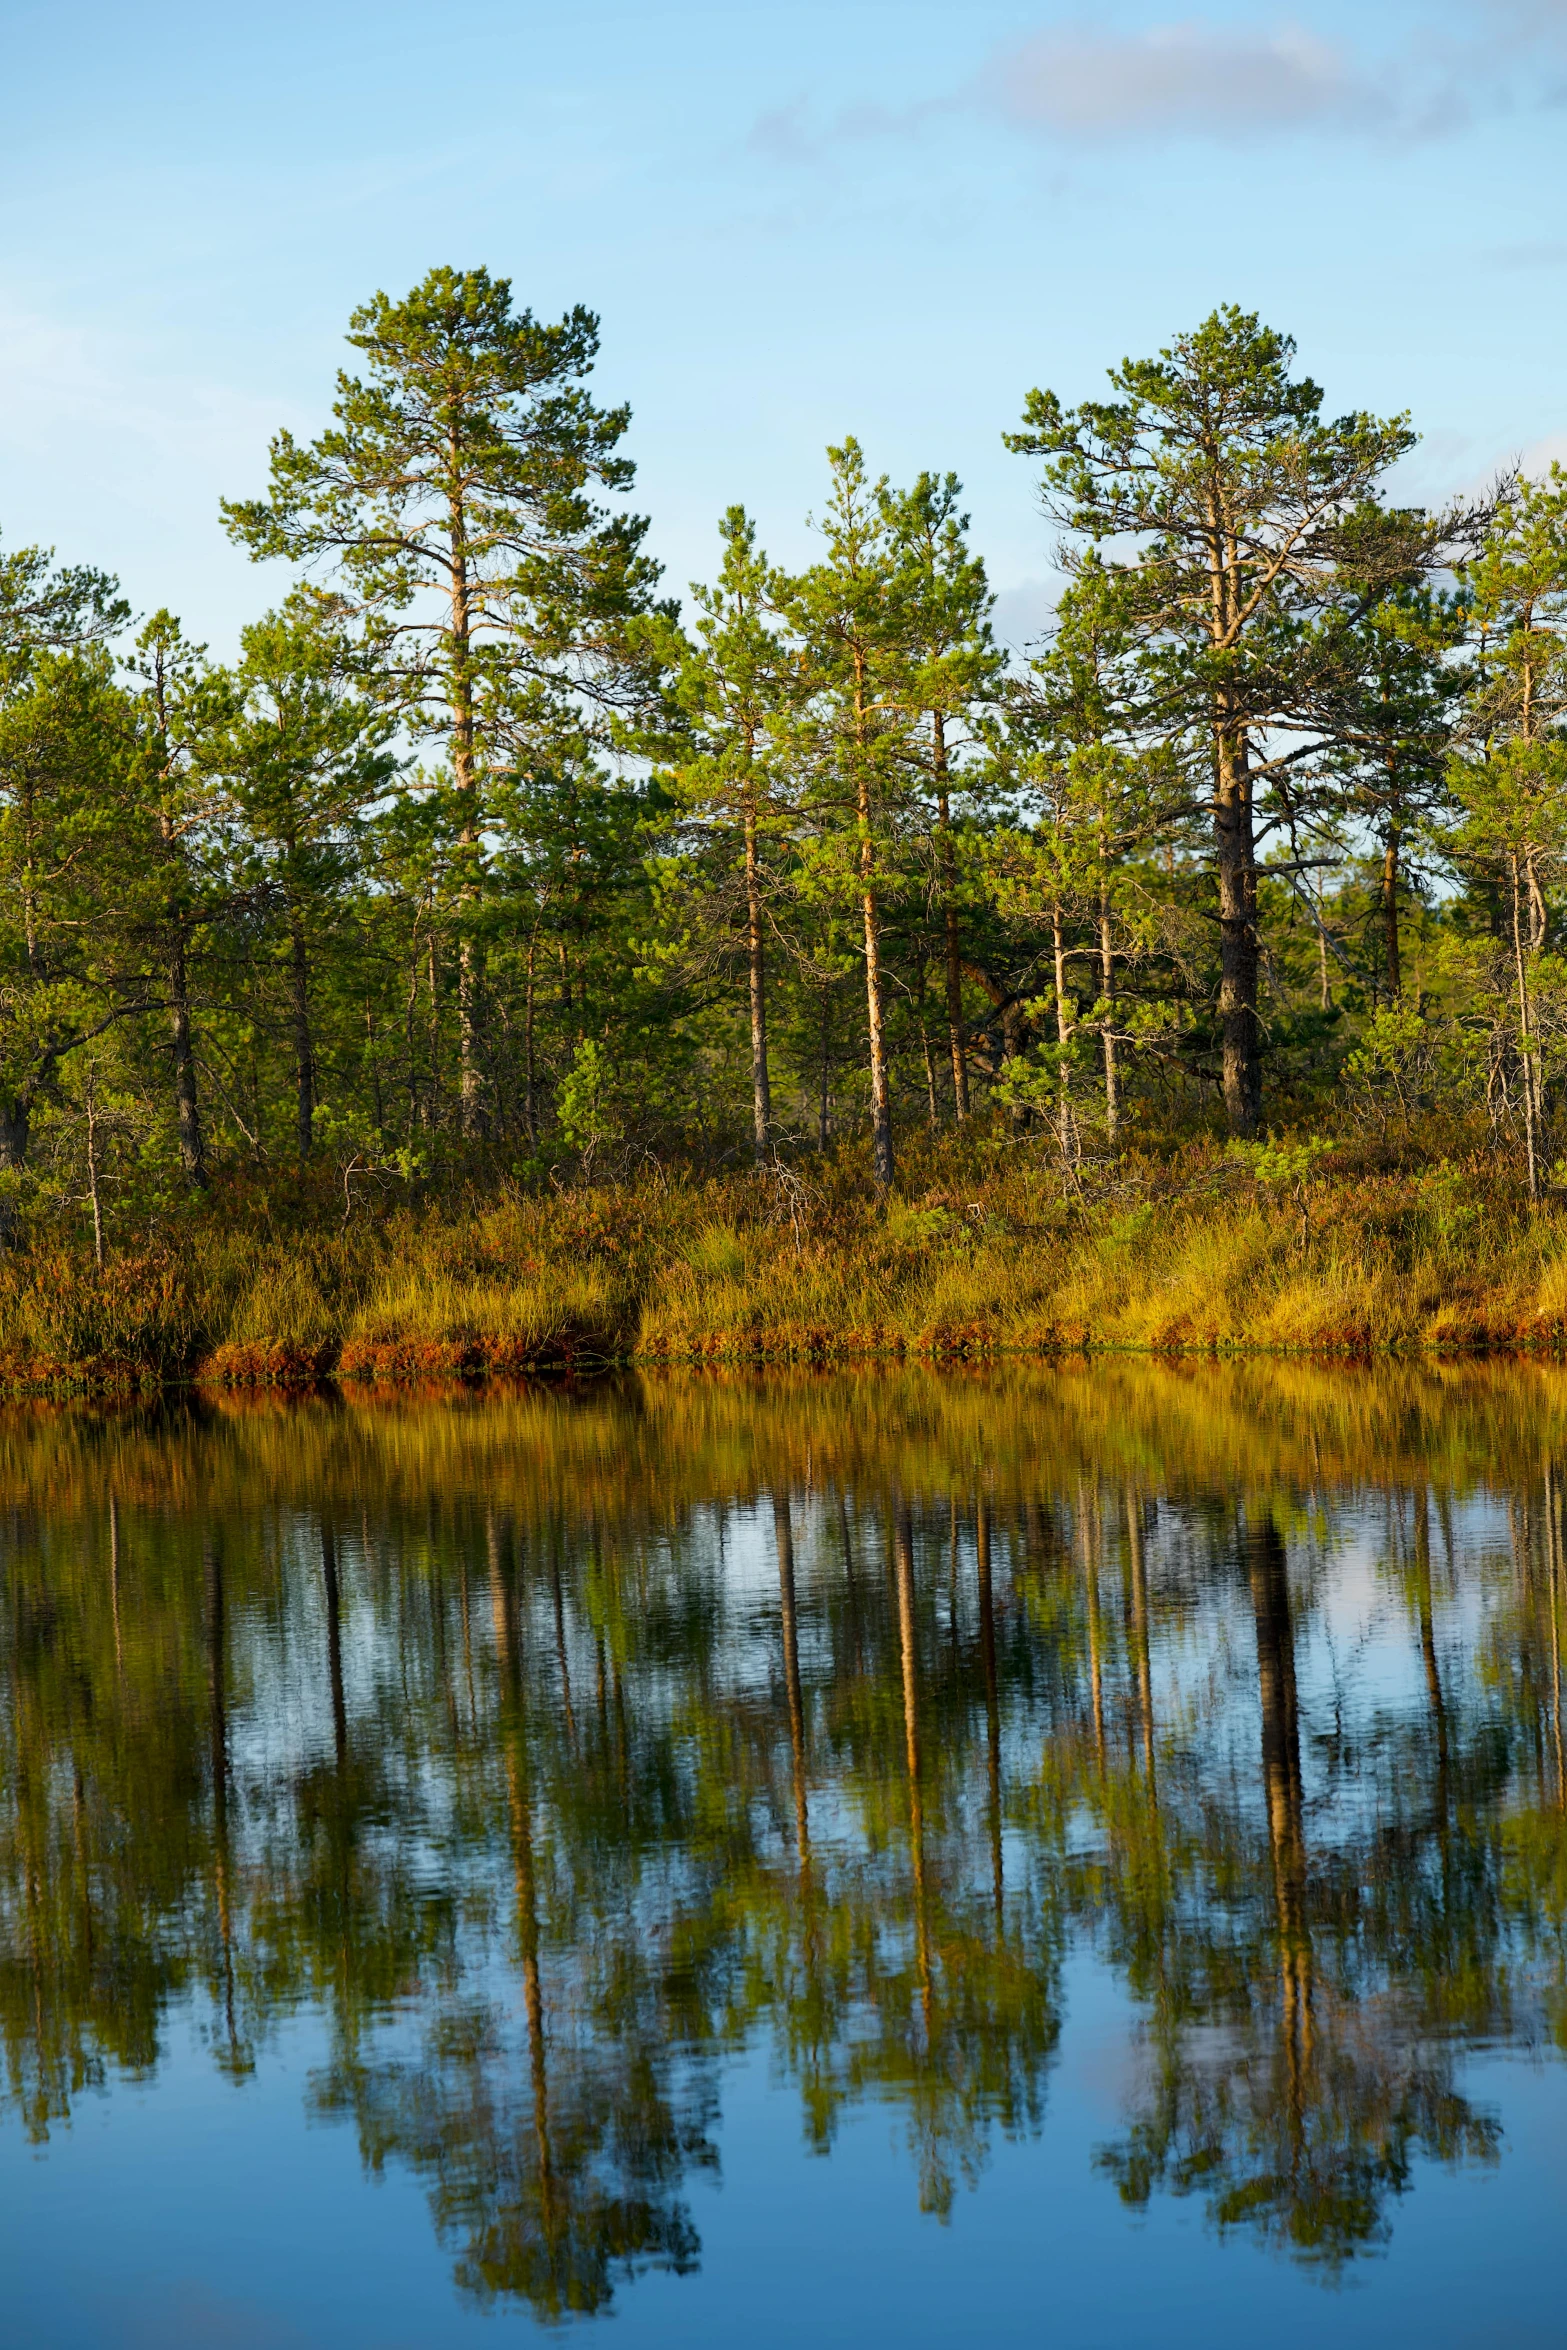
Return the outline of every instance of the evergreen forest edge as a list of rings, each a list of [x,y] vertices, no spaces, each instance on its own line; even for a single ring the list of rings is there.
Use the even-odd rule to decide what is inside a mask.
[[[603,1356],[983,1355],[1001,1348],[1559,1344],[1567,1321],[1560,1088],[1567,1063],[1567,474],[1509,475],[1441,513],[1396,504],[1387,477],[1416,440],[1407,418],[1328,417],[1288,338],[1227,307],[1075,409],[1036,389],[1007,441],[1058,545],[1064,590],[1042,641],[1009,654],[952,474],[880,479],[855,440],[828,450],[810,565],[780,570],[742,507],[723,516],[712,579],[681,613],[629,512],[628,412],[592,396],[598,321],[583,308],[541,323],[486,271],[436,270],[402,302],[379,294],[354,316],[328,428],[312,443],[276,436],[265,495],[222,506],[229,536],[293,583],[220,666],[168,611],[137,619],[111,577],[30,547],[0,557],[0,1374],[37,1385],[496,1369]]]

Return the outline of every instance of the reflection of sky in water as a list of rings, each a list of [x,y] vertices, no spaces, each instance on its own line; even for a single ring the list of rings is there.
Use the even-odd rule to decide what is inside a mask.
[[[486,1469],[388,1495],[362,1475],[350,1510],[280,1464],[212,1511],[122,1505],[114,1642],[101,1632],[100,1508],[12,1522],[3,1960],[12,2055],[29,2030],[24,1989],[47,1936],[62,1955],[37,1997],[112,2005],[118,1946],[80,1933],[72,1903],[110,1914],[113,1842],[82,1870],[105,1719],[147,1735],[146,1693],[168,1677],[168,1736],[184,1722],[189,1979],[165,1999],[155,2067],[80,2080],[42,2150],[0,2117],[0,2345],[453,2345],[529,2329],[526,2308],[454,2293],[473,2218],[441,2195],[533,2195],[538,2082],[547,2082],[559,2180],[572,2174],[571,2129],[607,2129],[592,2176],[608,2176],[660,2097],[697,2119],[660,2156],[701,2246],[695,2274],[615,2272],[613,2339],[630,2344],[947,2341],[1292,2345],[1557,2340],[1567,2076],[1547,2051],[1561,1973],[1561,1798],[1549,1752],[1552,1672],[1539,1491],[1494,1484],[1418,1500],[1409,1477],[1289,1485],[1237,1507],[1222,1482],[1041,1473],[1025,1492],[988,1480],[998,1780],[991,1786],[975,1483],[898,1485],[788,1468],[804,1743],[792,1746],[772,1479],[685,1492],[676,1447],[659,1501],[616,1517],[612,1485],[530,1516]],[[1335,2293],[1250,2223],[1217,2228],[1205,2179],[1129,2207],[1097,2158],[1156,2107],[1176,2052],[1187,2103],[1248,2192],[1290,2151],[1278,2101],[1299,2095],[1298,2159],[1341,2190],[1333,2132],[1399,2132],[1398,2097],[1463,2111],[1443,2160],[1415,2123]],[[1245,1541],[1271,1510],[1284,1541],[1282,1667],[1299,1714],[1299,1811],[1269,1801],[1259,1556]],[[822,2157],[804,2128],[821,1951],[853,1978],[830,2030],[841,2102]],[[393,1898],[441,1920],[347,2025],[342,1990]],[[952,2114],[1010,2032],[1031,2086],[1010,2134],[987,2091],[959,2127]],[[640,1982],[647,2037],[621,2072],[604,1990],[617,1971]],[[1142,1536],[1157,1783],[1147,1783],[1130,1506]],[[921,2213],[914,2184],[936,2143],[956,2188],[947,2218]],[[223,2077],[222,1966],[254,2070]],[[1056,2021],[1002,2010],[1010,1950]],[[226,1755],[225,1843],[210,1857],[212,1736]],[[1100,1725],[1090,1698],[1087,1577],[1099,1593]],[[485,2099],[504,2117],[500,2188],[484,2172]],[[1462,2012],[1438,2011],[1445,1968],[1487,1985]],[[54,1839],[40,1868],[22,1830],[42,1788]],[[340,1597],[337,1696],[323,1544],[327,1515]],[[478,2020],[487,2057],[465,2074],[447,2044]],[[545,1461],[550,1429],[521,1420],[516,1459]],[[1490,2115],[1505,2126],[1498,2163],[1473,2159]],[[1431,1657],[1420,1642],[1420,1560],[1429,1559]],[[157,1608],[137,1603],[153,1552],[165,1563]],[[918,1834],[907,1779],[910,1729],[921,1751]],[[1292,1934],[1308,1953],[1298,1996],[1287,1989]],[[213,1573],[227,1580],[216,1652]],[[223,1655],[219,1731],[209,1660]]]
[[[803,2341],[849,2350],[890,2335],[909,2343],[1067,2344],[1117,2350],[1152,2341],[1186,2350],[1264,2339],[1275,2350],[1320,2350],[1326,2328],[1342,2350],[1385,2350],[1390,2338],[1461,2350],[1485,2343],[1549,2350],[1559,2341],[1559,2248],[1567,2221],[1567,2178],[1560,2163],[1561,2081],[1555,2069],[1492,2056],[1471,2066],[1472,2090],[1507,2113],[1507,2158],[1494,2172],[1424,2167],[1387,2256],[1358,2268],[1327,2301],[1313,2278],[1241,2240],[1217,2249],[1195,2206],[1158,2204],[1132,2222],[1090,2167],[1091,2149],[1116,2129],[1131,2073],[1131,2005],[1108,1973],[1082,1960],[1067,1974],[1067,2024],[1040,2139],[996,2146],[977,2191],[962,2195],[946,2227],[920,2216],[885,2112],[852,2115],[828,2161],[803,2154],[796,2106],[782,2094],[765,2047],[736,2058],[724,2071],[723,2177],[693,2192],[704,2247],[699,2277],[644,2276],[617,2297],[611,2340],[631,2350],[670,2350],[742,2340],[762,2350],[790,2350]],[[198,2039],[177,2027],[158,2092],[115,2094],[42,2158],[0,2148],[6,2211],[6,2340],[38,2350],[425,2350],[527,2337],[527,2319],[476,2316],[458,2306],[417,2185],[391,2167],[367,2189],[348,2132],[300,2127],[301,2086],[324,2051],[317,2021],[294,2025],[259,2078],[238,2091],[216,2076]],[[91,2210],[91,2258],[83,2258],[82,2211]]]

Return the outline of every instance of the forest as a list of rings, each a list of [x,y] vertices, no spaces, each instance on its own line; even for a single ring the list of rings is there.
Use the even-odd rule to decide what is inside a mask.
[[[1019,385],[1006,440],[1062,590],[1039,643],[1006,647],[954,474],[889,481],[852,436],[825,453],[808,567],[780,569],[742,504],[719,520],[709,583],[670,596],[631,505],[630,412],[595,396],[596,318],[537,319],[488,271],[443,269],[354,313],[325,431],[276,435],[263,488],[222,505],[222,526],[285,590],[222,664],[202,647],[199,614],[138,613],[109,574],[32,546],[0,554],[0,1337],[8,1371],[226,1361],[230,1372],[392,1362],[411,1333],[464,1362],[491,1340],[521,1361],[559,1344],[703,1346],[1038,1342],[1101,1330],[1135,1342],[1351,1342],[1430,1334],[1444,1312],[1461,1339],[1560,1327],[1554,1240],[1567,1023],[1567,473],[1511,473],[1440,513],[1399,504],[1389,480],[1418,437],[1406,417],[1330,416],[1287,336],[1226,307],[1077,406]],[[1163,1290],[1139,1304],[1129,1272],[1165,1248]]]

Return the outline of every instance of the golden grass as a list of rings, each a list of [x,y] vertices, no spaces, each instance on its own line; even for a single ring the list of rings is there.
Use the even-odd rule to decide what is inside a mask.
[[[1532,1210],[1486,1158],[1384,1167],[1343,1152],[1303,1190],[1271,1188],[1206,1144],[1163,1159],[1123,1163],[1080,1191],[1024,1152],[936,1156],[908,1168],[903,1196],[879,1206],[851,1155],[822,1168],[804,1200],[757,1176],[588,1188],[540,1197],[506,1190],[476,1202],[431,1202],[349,1222],[294,1213],[292,1230],[263,1194],[210,1202],[100,1276],[81,1251],[32,1241],[0,1259],[0,1382],[13,1386],[119,1388],[194,1376],[217,1386],[338,1378],[383,1381],[577,1363],[815,1362],[904,1355],[943,1361],[1071,1351],[1366,1353],[1560,1348],[1567,1333],[1567,1214],[1555,1203]]]

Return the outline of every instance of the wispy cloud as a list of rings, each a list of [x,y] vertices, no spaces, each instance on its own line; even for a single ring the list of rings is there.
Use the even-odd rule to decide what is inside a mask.
[[[1231,145],[1296,133],[1408,140],[1450,134],[1499,105],[1536,107],[1567,103],[1567,0],[1437,0],[1423,21],[1384,23],[1368,16],[1372,45],[1327,39],[1293,19],[1262,27],[1193,16],[1131,30],[1085,19],[1048,26],[997,51],[961,86],[900,108],[862,102],[820,118],[803,97],[760,116],[750,136],[753,148],[779,162],[808,163],[847,143],[916,133],[937,118],[967,113],[1064,147],[1192,139]]]
[[[1348,54],[1293,26],[1266,34],[1190,21],[1123,35],[1084,27],[1044,32],[993,58],[976,85],[979,102],[1020,126],[1081,139],[1187,135],[1227,138],[1322,125],[1361,128],[1384,125],[1393,113],[1387,90]]]
[[[841,108],[825,122],[815,120],[809,99],[801,95],[756,117],[746,142],[753,152],[782,163],[813,162],[829,150],[845,143],[906,135],[938,116],[949,115],[963,106],[963,98],[934,98],[897,109],[866,101]]]

